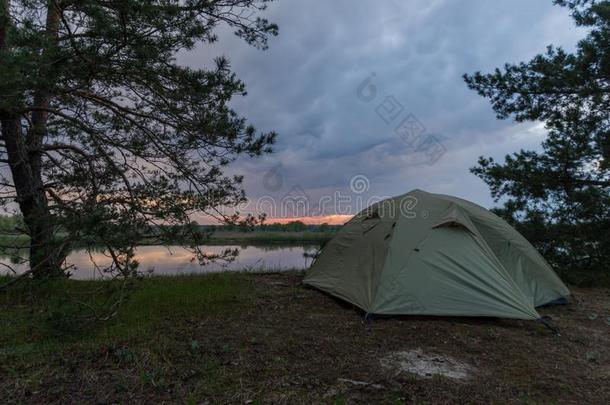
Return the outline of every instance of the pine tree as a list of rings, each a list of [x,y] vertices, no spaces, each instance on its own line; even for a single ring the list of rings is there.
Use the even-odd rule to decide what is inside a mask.
[[[574,281],[592,280],[599,275],[595,270],[607,272],[607,264],[610,257],[610,1],[580,0],[569,1],[555,0],[555,4],[569,8],[577,25],[588,28],[588,35],[578,43],[574,54],[553,46],[528,62],[508,65],[489,74],[464,75],[468,86],[490,100],[500,120],[512,117],[518,121],[542,121],[549,132],[540,152],[522,150],[509,156],[501,163],[482,157],[472,171],[488,184],[496,201],[502,200],[505,206],[497,211],[514,224],[561,270]]]
[[[114,268],[129,274],[134,268],[133,247],[150,229],[150,224],[190,224],[189,214],[196,211],[218,216],[218,207],[235,205],[244,199],[240,178],[223,175],[223,167],[240,155],[254,156],[269,152],[276,133],[259,133],[227,105],[232,97],[245,94],[244,84],[232,73],[227,59],[219,58],[208,69],[192,69],[179,65],[175,58],[179,51],[192,49],[196,44],[216,42],[215,28],[223,24],[233,27],[237,35],[253,46],[266,49],[268,36],[277,35],[277,26],[258,16],[270,0],[0,0],[0,116],[2,131],[0,159],[11,168],[1,181],[3,204],[18,204],[30,239],[30,267],[37,276],[62,274],[61,266],[67,251],[76,242],[90,241],[102,244],[114,259]]]

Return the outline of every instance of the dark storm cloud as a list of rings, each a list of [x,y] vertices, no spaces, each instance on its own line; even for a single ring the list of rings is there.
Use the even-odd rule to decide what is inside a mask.
[[[486,186],[468,172],[479,155],[501,156],[521,148],[537,148],[544,135],[543,129],[535,123],[523,124],[496,120],[488,102],[466,88],[461,76],[465,72],[488,71],[507,62],[527,60],[551,43],[571,48],[582,35],[574,26],[566,10],[552,5],[551,1],[512,0],[426,1],[320,0],[312,1],[280,0],[267,10],[266,16],[280,25],[280,36],[271,40],[269,51],[263,52],[249,47],[225,30],[221,30],[219,43],[213,47],[201,48],[181,57],[182,62],[194,66],[206,65],[213,57],[223,54],[231,60],[233,68],[247,85],[249,96],[234,101],[234,106],[261,130],[275,130],[280,134],[275,154],[261,159],[238,162],[230,171],[246,174],[246,188],[250,196],[281,195],[296,185],[314,198],[336,190],[349,190],[349,181],[356,174],[366,175],[370,181],[369,194],[394,195],[416,188],[459,195],[489,206],[491,202]],[[446,149],[445,155],[432,165],[395,133],[394,129],[407,114],[412,114],[425,126],[427,133],[436,135]],[[400,117],[386,124],[375,110],[388,95],[404,109]],[[366,102],[357,95],[359,85],[372,73],[376,99]],[[274,168],[282,174],[282,188],[270,190],[264,183],[264,175]]]

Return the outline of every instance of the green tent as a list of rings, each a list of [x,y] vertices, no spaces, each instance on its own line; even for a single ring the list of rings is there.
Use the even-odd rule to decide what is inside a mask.
[[[323,249],[320,255],[308,271],[303,283],[329,293],[353,304],[370,314],[400,314],[501,317],[523,319],[540,319],[535,307],[566,298],[570,293],[551,267],[526,239],[506,222],[488,210],[470,202],[454,197],[415,190],[404,195],[378,202],[352,218]]]

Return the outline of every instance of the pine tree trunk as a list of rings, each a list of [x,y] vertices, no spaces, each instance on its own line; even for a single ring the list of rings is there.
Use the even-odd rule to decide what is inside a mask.
[[[40,166],[40,162],[32,162],[33,157],[35,161],[41,157],[36,154],[32,155],[27,151],[19,117],[3,114],[2,119],[2,137],[5,143],[8,160],[17,196],[16,200],[24,217],[24,221],[30,236],[30,266],[35,276],[43,277],[60,275],[63,256],[53,238],[53,226],[41,175],[40,170],[32,170]]]
[[[56,276],[62,274],[61,267],[64,257],[63,249],[59,249],[53,235],[53,224],[44,187],[42,176],[42,159],[41,148],[47,129],[47,114],[43,109],[48,108],[50,96],[45,89],[40,89],[36,94],[33,101],[35,107],[31,116],[31,126],[25,134],[21,123],[22,117],[8,110],[0,110],[0,119],[2,130],[2,136],[15,189],[16,199],[24,219],[30,238],[30,268],[35,276],[40,277]],[[9,18],[9,0],[0,0],[0,50],[10,49],[10,41],[7,37]],[[55,2],[51,0],[48,6],[45,35],[52,41],[57,38],[57,33],[59,22],[59,11]]]

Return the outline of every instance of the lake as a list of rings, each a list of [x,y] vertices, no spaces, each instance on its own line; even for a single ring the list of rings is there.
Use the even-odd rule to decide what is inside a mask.
[[[234,262],[226,263],[211,263],[201,266],[194,258],[192,253],[180,246],[138,246],[136,250],[136,258],[140,264],[138,269],[145,274],[162,275],[173,275],[245,270],[254,271],[279,271],[291,269],[305,269],[311,264],[312,258],[305,257],[305,253],[312,254],[318,249],[318,245],[296,245],[284,246],[269,245],[261,246],[216,245],[212,246],[203,246],[202,250],[207,253],[217,254],[222,252],[226,249],[239,249],[239,254]],[[112,262],[102,251],[90,253],[83,249],[71,251],[65,262],[74,266],[72,278],[79,279],[94,279],[101,278],[100,271],[96,269],[96,264],[100,269],[105,267]],[[25,272],[28,268],[26,264],[13,264],[9,256],[0,255],[0,262],[9,265],[19,273]],[[11,272],[1,265],[0,274],[5,274]]]

